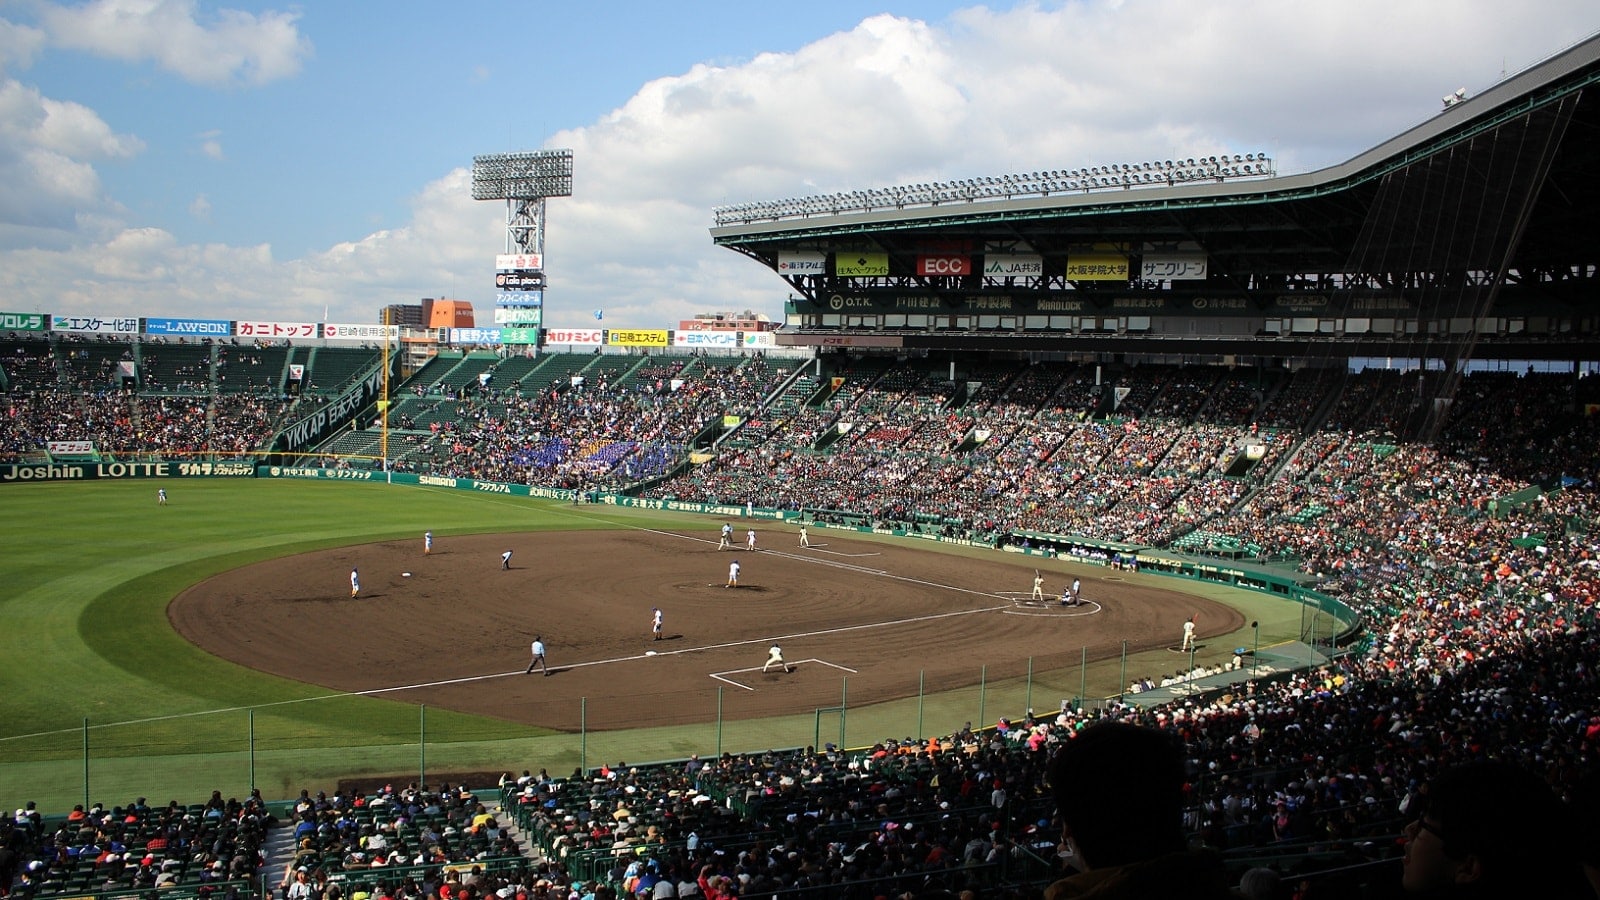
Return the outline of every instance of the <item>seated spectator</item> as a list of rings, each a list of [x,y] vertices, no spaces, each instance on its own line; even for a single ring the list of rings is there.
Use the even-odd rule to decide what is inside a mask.
[[[1504,897],[1577,898],[1589,895],[1580,870],[1575,834],[1568,811],[1545,782],[1526,771],[1502,762],[1468,763],[1445,771],[1430,782],[1416,819],[1407,826],[1402,884],[1408,892],[1441,897]]]
[[[1063,842],[1073,847],[1075,863],[1083,871],[1054,883],[1046,891],[1045,900],[1067,900],[1074,897],[1115,898],[1179,897],[1195,900],[1232,897],[1220,857],[1208,852],[1188,852],[1183,820],[1185,775],[1180,747],[1172,735],[1146,728],[1117,722],[1088,727],[1063,746],[1049,766],[1050,785],[1062,823]]]

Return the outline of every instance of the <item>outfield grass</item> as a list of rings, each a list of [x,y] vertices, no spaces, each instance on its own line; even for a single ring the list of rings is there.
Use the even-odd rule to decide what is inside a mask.
[[[348,696],[243,668],[193,647],[170,630],[164,610],[175,593],[212,574],[262,559],[353,543],[472,533],[603,528],[622,523],[664,528],[709,527],[689,517],[439,489],[321,481],[168,479],[169,506],[155,505],[156,481],[23,484],[0,487],[0,529],[6,554],[0,564],[0,737],[0,807],[35,800],[51,812],[87,800],[117,804],[137,796],[192,801],[216,789],[237,796],[258,785],[270,800],[333,785],[341,776],[380,774],[411,780],[421,773],[538,768],[561,774],[577,766],[809,744],[839,738],[839,715],[806,712],[778,719],[572,735],[370,697]],[[886,736],[936,733],[1018,712],[1027,703],[1048,709],[1086,683],[1090,697],[1116,693],[1122,673],[1119,660],[1086,667],[847,712],[847,743],[868,743]],[[1163,586],[1216,595],[1260,622],[1263,646],[1296,637],[1300,624],[1297,606],[1231,589],[1163,579]],[[1170,657],[1130,658],[1129,675],[1172,669]],[[1220,650],[1250,639],[1231,636],[1215,643]]]

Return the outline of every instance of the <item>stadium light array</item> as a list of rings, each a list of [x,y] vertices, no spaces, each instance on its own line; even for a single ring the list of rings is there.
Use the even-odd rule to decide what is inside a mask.
[[[539,199],[572,196],[573,152],[570,148],[534,152],[482,155],[473,157],[472,180],[472,197],[476,200],[511,199]]]
[[[859,212],[1057,195],[1072,193],[1175,185],[1201,181],[1219,182],[1231,179],[1271,177],[1276,174],[1272,161],[1264,152],[1174,159],[1133,164],[1115,164],[1066,170],[1049,170],[999,176],[851,191],[826,195],[716,207],[713,212],[717,226],[722,226]]]

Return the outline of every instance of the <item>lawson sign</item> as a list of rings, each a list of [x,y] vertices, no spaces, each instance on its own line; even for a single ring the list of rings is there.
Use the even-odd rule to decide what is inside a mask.
[[[151,335],[199,336],[229,336],[232,332],[232,320],[215,320],[168,318],[145,318],[144,323],[144,332]]]

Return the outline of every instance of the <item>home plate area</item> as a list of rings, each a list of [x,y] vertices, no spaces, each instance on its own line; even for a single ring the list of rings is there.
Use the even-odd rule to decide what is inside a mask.
[[[757,690],[754,685],[745,683],[740,678],[748,680],[762,675],[771,676],[798,675],[803,666],[824,667],[855,675],[859,670],[816,658],[796,660],[787,661],[789,672],[774,671],[762,672],[762,667],[758,666],[710,673],[712,679],[749,691]],[[746,673],[754,673],[753,677]]]
[[[1101,605],[1094,601],[1080,598],[1077,604],[1065,606],[1061,604],[1058,596],[1046,595],[1043,602],[1034,601],[1030,592],[996,592],[996,596],[1011,602],[1012,608],[1008,610],[1003,610],[1004,614],[1059,618],[1071,618],[1095,615],[1103,611]]]

